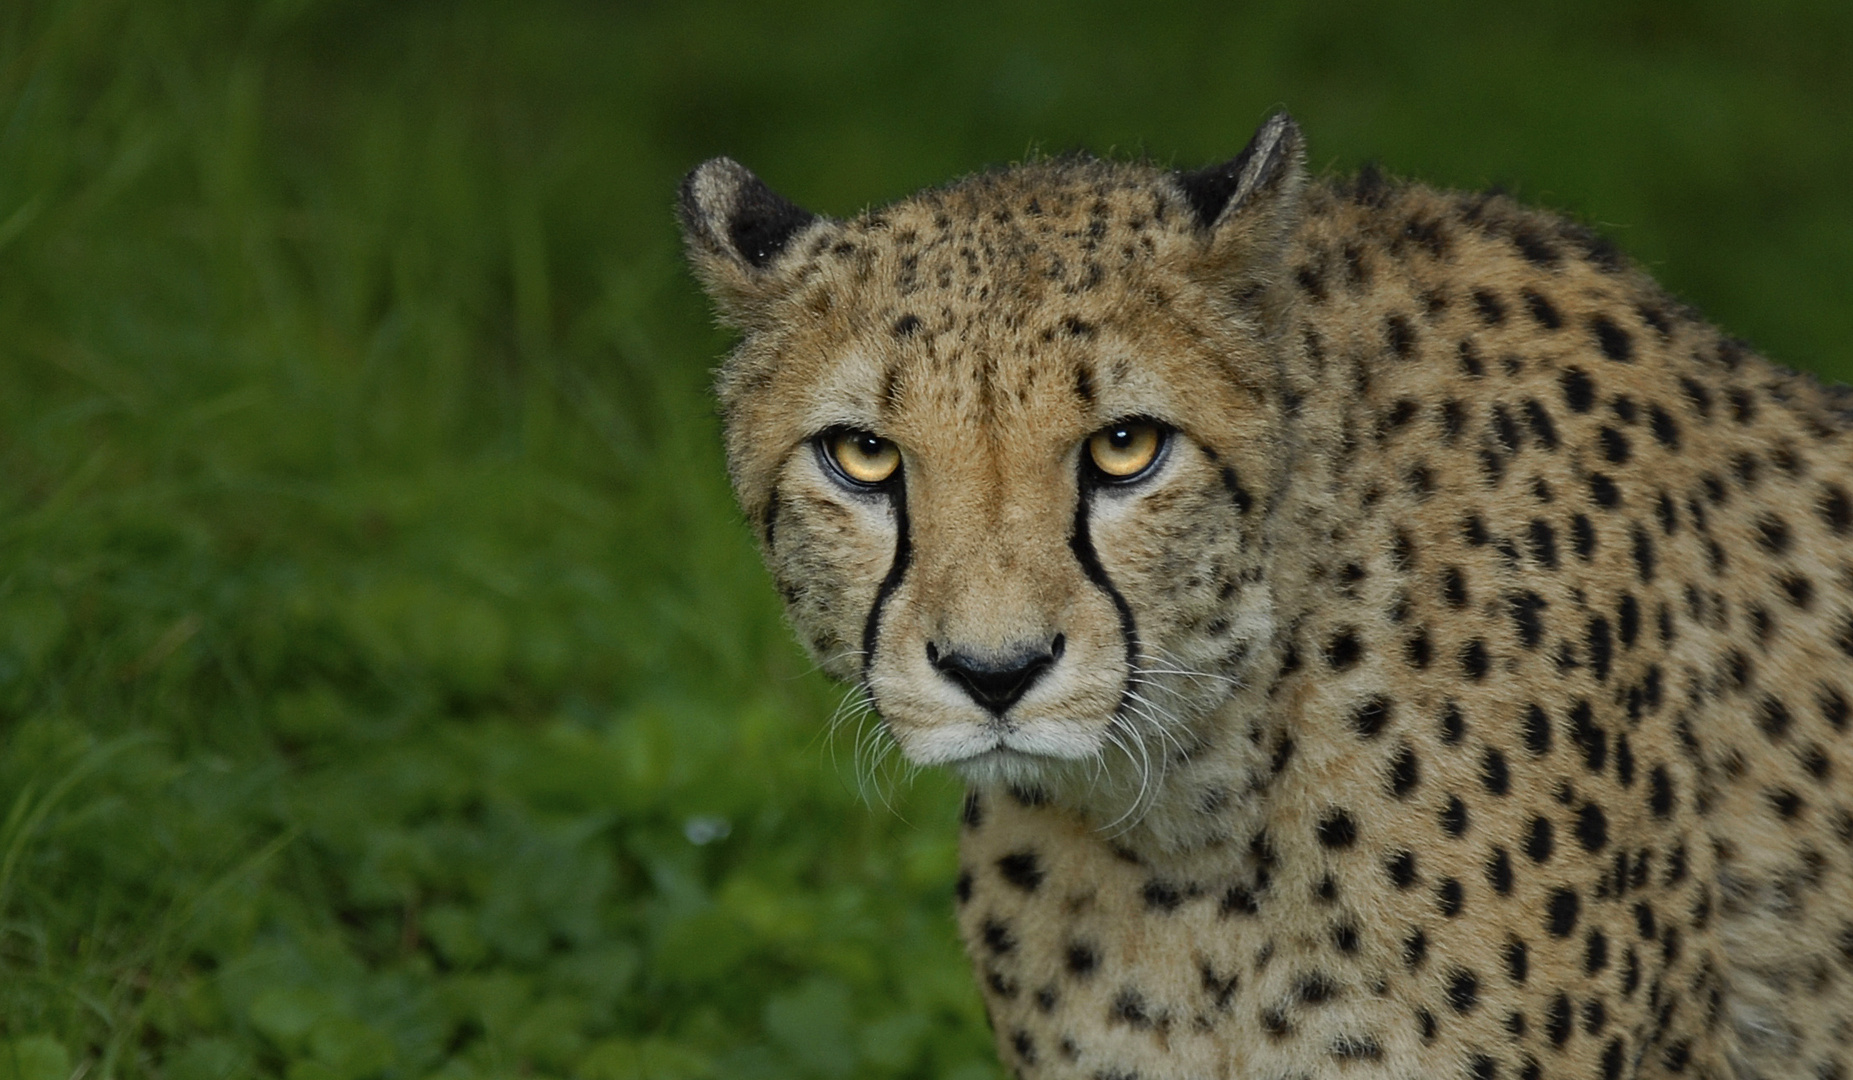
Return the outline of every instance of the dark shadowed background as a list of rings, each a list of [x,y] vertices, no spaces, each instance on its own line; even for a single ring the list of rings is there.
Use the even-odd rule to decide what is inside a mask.
[[[1297,114],[1319,171],[1379,161],[1390,171],[1469,188],[1496,183],[1595,223],[1678,293],[1782,363],[1853,376],[1853,4],[1820,2],[1337,3],[716,3],[15,0],[0,6],[0,1080],[444,1077],[991,1078],[989,1038],[950,920],[956,790],[942,777],[857,779],[855,731],[821,734],[838,699],[792,644],[724,484],[706,370],[727,345],[679,262],[670,206],[677,178],[706,155],[729,153],[809,208],[842,215],[984,166],[1080,147],[1190,166],[1230,156],[1273,108]]]

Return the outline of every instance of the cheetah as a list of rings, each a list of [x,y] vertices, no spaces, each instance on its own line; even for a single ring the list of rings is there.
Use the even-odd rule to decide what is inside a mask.
[[[797,633],[825,671],[855,688],[906,760],[953,769],[967,781],[956,892],[958,920],[1005,1066],[1015,1077],[1138,1080],[1233,1078],[1843,1078],[1853,1056],[1853,403],[1846,392],[1774,366],[1676,301],[1592,230],[1500,195],[1444,191],[1380,174],[1309,179],[1300,128],[1279,114],[1231,161],[1193,172],[1076,156],[983,173],[841,221],[800,210],[730,159],[709,160],[683,182],[679,211],[691,264],[740,340],[717,374],[730,477]]]

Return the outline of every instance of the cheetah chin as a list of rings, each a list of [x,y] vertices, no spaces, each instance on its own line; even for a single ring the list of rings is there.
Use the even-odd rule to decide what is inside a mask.
[[[1380,175],[1309,179],[1300,129],[1283,113],[1228,162],[1187,173],[1076,156],[980,174],[841,221],[802,210],[727,158],[697,167],[680,192],[691,264],[740,342],[717,373],[731,479],[800,639],[907,758],[966,778],[957,916],[1004,1062],[1016,1077],[1133,1078],[1838,1078],[1853,1064],[1853,429],[1847,393],[1775,367],[1668,295],[1594,231],[1495,194],[1450,193]]]

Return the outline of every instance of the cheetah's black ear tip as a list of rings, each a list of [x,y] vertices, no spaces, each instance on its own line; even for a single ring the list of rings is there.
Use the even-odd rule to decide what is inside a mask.
[[[1286,111],[1275,113],[1260,126],[1242,152],[1229,161],[1190,172],[1176,173],[1176,181],[1203,228],[1209,229],[1230,218],[1260,194],[1300,180],[1304,167],[1304,139],[1300,127]]]
[[[817,215],[801,208],[771,189],[751,171],[728,157],[715,157],[698,166],[685,177],[679,188],[678,211],[686,240],[694,248],[732,258],[758,271],[769,267],[785,249],[793,237],[817,219]]]

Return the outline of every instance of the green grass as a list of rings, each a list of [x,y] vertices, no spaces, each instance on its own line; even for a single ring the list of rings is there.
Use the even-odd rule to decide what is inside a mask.
[[[0,8],[0,1078],[279,1076],[297,1080],[514,1075],[608,1078],[990,1077],[989,1036],[950,922],[956,789],[932,775],[865,806],[850,764],[854,741],[821,734],[837,698],[792,645],[723,480],[706,370],[726,345],[679,265],[669,207],[678,175],[709,153],[731,153],[808,206],[839,214],[984,165],[1079,145],[1191,164],[1231,155],[1271,107],[1293,107],[1323,169],[1376,158],[1394,170],[1467,187],[1497,182],[1597,220],[1679,292],[1783,362],[1853,376],[1853,74],[1840,52],[1853,27],[1847,4],[1581,3],[1518,9],[1475,4],[1025,5],[422,3],[25,0]]]

